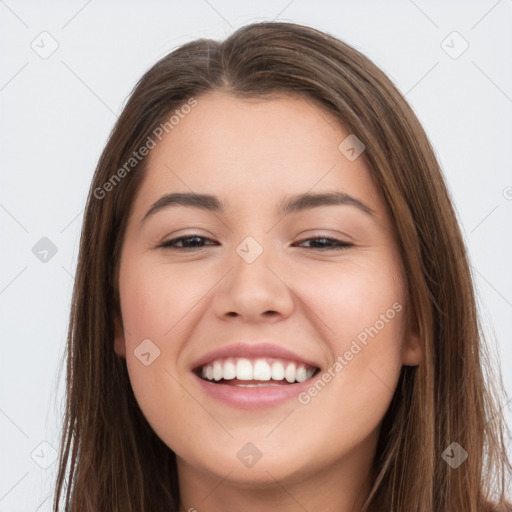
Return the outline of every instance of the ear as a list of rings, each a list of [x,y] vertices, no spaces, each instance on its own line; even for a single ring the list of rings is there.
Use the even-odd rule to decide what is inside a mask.
[[[421,339],[420,338],[419,331],[416,320],[414,321],[405,337],[403,349],[403,365],[410,366],[416,366],[420,364],[424,357],[424,347]]]
[[[121,320],[118,314],[115,314],[114,321],[114,350],[116,353],[118,355],[125,358],[126,356],[126,351],[125,342],[124,331]]]

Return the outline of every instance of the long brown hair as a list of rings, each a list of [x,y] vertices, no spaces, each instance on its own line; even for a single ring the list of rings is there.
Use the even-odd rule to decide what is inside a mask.
[[[114,353],[114,316],[120,316],[117,270],[127,218],[148,159],[130,160],[177,108],[212,91],[223,90],[239,98],[262,98],[274,95],[296,95],[326,108],[366,145],[364,154],[374,181],[384,199],[396,233],[408,288],[409,325],[417,328],[425,348],[424,359],[418,367],[403,366],[395,395],[383,420],[374,464],[375,482],[364,507],[366,511],[427,512],[471,512],[512,510],[505,492],[511,469],[504,438],[506,426],[500,408],[506,397],[499,369],[492,366],[479,322],[467,254],[451,201],[432,147],[411,108],[387,76],[366,57],[339,39],[315,29],[291,23],[265,22],[243,26],[224,41],[201,39],[182,45],[157,62],[137,83],[111,134],[96,169],[85,209],[68,335],[66,407],[54,506],[56,512],[62,498],[67,512],[177,512],[180,500],[175,454],[158,438],[144,417],[133,394],[125,360]],[[467,452],[468,458],[455,469],[445,460],[454,442]]]

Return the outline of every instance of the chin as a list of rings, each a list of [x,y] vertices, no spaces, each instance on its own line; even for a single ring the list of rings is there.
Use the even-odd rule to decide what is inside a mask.
[[[272,486],[279,482],[297,482],[306,478],[311,473],[312,467],[306,460],[302,461],[298,459],[296,448],[290,450],[276,451],[268,454],[265,450],[261,450],[261,458],[250,460],[248,454],[253,449],[247,446],[246,451],[237,456],[237,450],[226,449],[222,454],[212,454],[211,462],[197,461],[204,471],[220,479],[224,479],[245,489],[260,489],[264,486]],[[255,451],[253,456],[257,456]]]

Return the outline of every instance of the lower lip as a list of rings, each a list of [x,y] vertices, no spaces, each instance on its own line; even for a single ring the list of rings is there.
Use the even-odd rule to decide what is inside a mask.
[[[202,389],[210,396],[217,400],[234,407],[245,409],[255,409],[273,407],[296,397],[310,385],[313,379],[309,379],[301,383],[297,383],[285,385],[254,387],[242,387],[230,385],[216,384],[204,380],[195,374],[193,374],[198,381]]]

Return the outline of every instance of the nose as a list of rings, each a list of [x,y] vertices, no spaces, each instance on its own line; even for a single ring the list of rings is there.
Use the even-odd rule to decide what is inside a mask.
[[[213,305],[215,313],[218,317],[225,320],[234,317],[247,322],[259,322],[263,320],[279,321],[291,315],[294,308],[294,295],[284,276],[280,275],[275,259],[270,258],[269,251],[265,251],[254,261],[249,263],[237,255],[233,260],[232,268],[220,283],[216,291]]]

